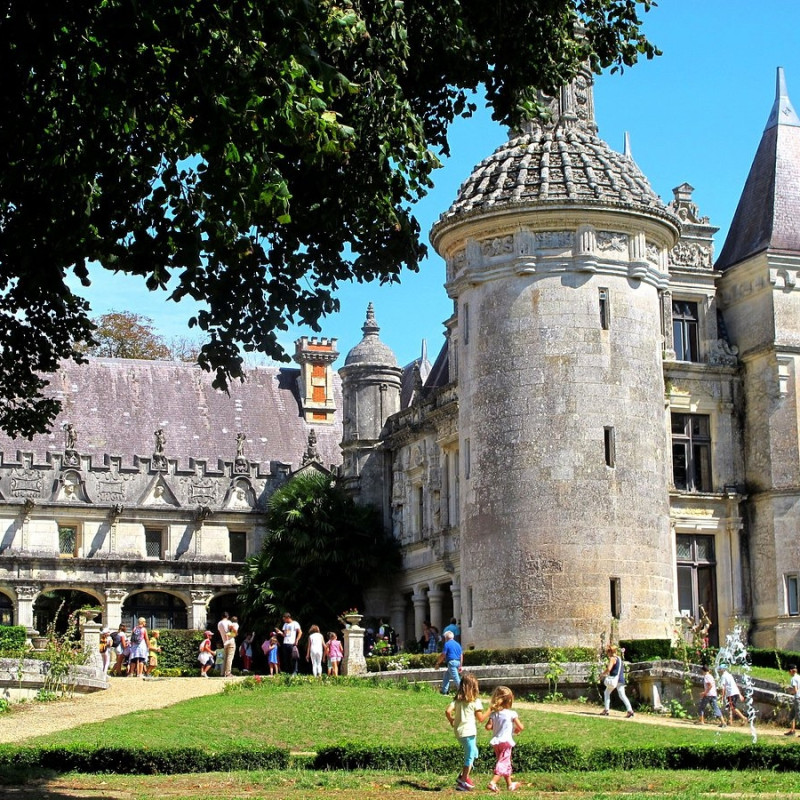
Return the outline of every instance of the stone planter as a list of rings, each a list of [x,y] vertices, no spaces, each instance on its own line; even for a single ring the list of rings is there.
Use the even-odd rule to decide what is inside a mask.
[[[360,614],[345,614],[344,618],[348,626],[353,627],[359,627],[360,623],[364,616]]]
[[[46,636],[35,636],[30,638],[33,646],[33,649],[39,651],[43,651],[46,649],[48,640]]]

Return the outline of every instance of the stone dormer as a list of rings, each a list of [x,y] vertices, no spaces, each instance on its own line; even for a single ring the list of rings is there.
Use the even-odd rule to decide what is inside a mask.
[[[331,366],[340,355],[336,349],[336,339],[303,337],[295,341],[294,361],[300,365],[301,372],[298,383],[302,413],[306,422],[316,424],[332,424],[335,420],[336,405],[334,395],[333,371]]]

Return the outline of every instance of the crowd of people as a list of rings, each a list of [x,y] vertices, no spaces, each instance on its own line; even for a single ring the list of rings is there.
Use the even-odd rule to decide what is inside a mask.
[[[158,630],[148,631],[146,618],[140,617],[129,633],[125,624],[121,624],[117,630],[112,632],[109,628],[104,628],[100,634],[99,648],[102,662],[102,672],[104,676],[108,674],[142,678],[151,675],[158,666],[158,654],[162,651],[158,641],[160,634]]]

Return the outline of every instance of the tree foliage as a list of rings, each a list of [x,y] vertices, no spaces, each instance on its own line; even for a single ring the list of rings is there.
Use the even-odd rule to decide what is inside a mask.
[[[86,354],[91,356],[133,359],[195,361],[199,352],[199,346],[187,337],[178,337],[169,341],[156,331],[151,318],[134,312],[124,311],[112,311],[93,320],[95,327],[92,337],[93,343],[86,347]]]
[[[356,504],[328,475],[311,472],[298,474],[271,496],[267,511],[268,531],[260,553],[247,559],[238,599],[246,629],[259,629],[275,621],[287,610],[306,627],[315,623],[323,630],[332,629],[341,611],[354,607],[363,608],[363,589],[389,581],[401,566],[397,540],[384,531],[377,510]]]
[[[570,79],[580,61],[589,59],[595,68],[628,65],[655,51],[640,32],[640,14],[652,0],[507,0],[500,6],[480,0],[140,0],[87,0],[79,3],[9,0],[0,13],[1,100],[0,145],[0,428],[27,436],[45,429],[59,409],[56,401],[43,396],[47,377],[63,358],[82,359],[79,342],[92,339],[88,303],[66,285],[71,272],[87,286],[90,264],[143,277],[148,287],[176,301],[188,296],[201,303],[202,310],[189,320],[205,337],[198,363],[215,373],[216,386],[241,375],[242,349],[285,359],[276,335],[294,321],[319,331],[319,318],[337,308],[334,292],[344,279],[395,281],[403,268],[415,269],[425,250],[410,206],[428,189],[453,118],[470,112],[470,93],[483,85],[497,120],[510,124],[534,110],[532,85],[548,91]]]

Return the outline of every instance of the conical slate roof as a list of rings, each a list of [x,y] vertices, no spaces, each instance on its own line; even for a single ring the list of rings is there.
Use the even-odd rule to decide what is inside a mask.
[[[782,67],[777,69],[776,98],[742,193],[726,240],[716,265],[716,269],[725,270],[753,255],[766,250],[785,252],[800,252],[800,129],[800,120],[789,100]]]
[[[455,201],[434,227],[432,235],[435,239],[438,230],[461,217],[522,206],[561,206],[568,205],[612,207],[642,211],[674,220],[626,149],[626,153],[618,153],[599,137],[594,119],[591,74],[583,72],[551,102],[552,119],[547,123],[537,120],[527,122],[520,131],[478,165],[462,186]]]

